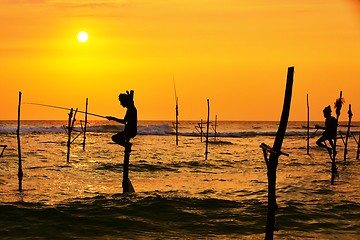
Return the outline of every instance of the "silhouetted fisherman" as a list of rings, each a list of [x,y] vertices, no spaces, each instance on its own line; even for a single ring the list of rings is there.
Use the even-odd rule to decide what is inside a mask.
[[[325,127],[320,126],[315,124],[315,128],[319,129],[323,129],[324,131],[322,135],[316,142],[317,145],[323,148],[327,149],[327,150],[331,156],[332,152],[333,147],[334,149],[334,140],[336,137],[337,121],[335,117],[331,116],[331,112],[332,112],[330,105],[326,107],[325,107],[323,111],[323,112],[325,119]],[[326,141],[328,141],[331,147],[330,147],[326,145]]]
[[[135,91],[131,90],[130,93],[127,90],[125,95],[125,93],[120,93],[118,98],[121,105],[127,109],[124,119],[120,119],[115,117],[109,116],[105,117],[109,120],[115,121],[120,123],[125,124],[124,130],[112,136],[112,140],[116,143],[120,145],[125,147],[128,142],[131,146],[131,144],[129,141],[137,135],[137,110],[134,104],[133,96]]]

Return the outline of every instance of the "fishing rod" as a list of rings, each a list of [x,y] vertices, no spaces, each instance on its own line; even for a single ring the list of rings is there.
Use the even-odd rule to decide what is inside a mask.
[[[25,103],[22,104],[27,104],[41,106],[47,107],[60,109],[65,110],[71,111],[70,110],[72,109],[63,107],[51,105],[46,104],[36,103],[25,102]],[[92,113],[86,112],[80,110],[76,111],[78,112],[94,116],[102,118],[106,118],[107,120],[107,117],[105,116],[100,115]]]

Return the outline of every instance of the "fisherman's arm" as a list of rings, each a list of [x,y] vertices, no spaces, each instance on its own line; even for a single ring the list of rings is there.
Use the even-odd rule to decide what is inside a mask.
[[[106,116],[107,119],[111,121],[113,121],[124,124],[126,123],[124,119],[120,119],[115,117],[110,116]]]

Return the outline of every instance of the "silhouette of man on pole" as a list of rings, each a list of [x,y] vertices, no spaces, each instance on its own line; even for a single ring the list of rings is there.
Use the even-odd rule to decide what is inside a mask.
[[[109,120],[115,121],[120,123],[125,124],[124,130],[112,136],[112,140],[116,143],[124,147],[125,149],[123,171],[123,179],[122,181],[123,193],[135,192],[135,191],[129,178],[129,161],[132,143],[130,143],[130,139],[135,137],[137,134],[137,110],[134,104],[133,96],[135,91],[131,90],[124,93],[119,94],[119,101],[121,105],[127,109],[124,119],[120,119],[115,117],[109,116],[105,117]]]
[[[331,109],[330,105],[329,105],[323,109],[323,113],[325,120],[325,127],[317,125],[315,125],[315,128],[324,130],[321,137],[316,141],[316,144],[321,147],[327,149],[327,150],[331,156],[332,152],[332,151],[334,147],[334,139],[336,138],[337,122],[336,118],[331,115],[332,110]],[[325,145],[327,140],[329,142],[330,146]]]

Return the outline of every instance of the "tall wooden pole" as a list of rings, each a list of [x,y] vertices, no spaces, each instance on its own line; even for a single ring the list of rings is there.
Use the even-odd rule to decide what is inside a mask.
[[[217,115],[215,115],[215,119],[214,130],[214,141],[218,140],[216,139],[217,137]]]
[[[88,109],[88,98],[86,98],[86,102],[85,117],[84,127],[83,138],[83,150],[85,150],[86,138],[87,123]]]
[[[331,175],[331,185],[334,185],[335,179],[338,174],[337,172],[336,159],[337,149],[336,151],[337,133],[337,129],[338,125],[339,117],[341,113],[342,103],[342,91],[340,91],[340,95],[339,99],[337,99],[335,103],[336,113],[336,127],[335,132],[334,145],[332,155],[330,155],[332,161],[331,170],[332,174]]]
[[[132,144],[127,140],[126,139],[125,146],[124,158],[123,171],[123,179],[122,181],[123,193],[130,193],[135,192],[129,177],[129,161],[131,149]]]
[[[205,160],[207,160],[208,150],[208,146],[209,140],[208,142],[209,132],[209,122],[210,124],[209,120],[210,122],[209,116],[210,118],[210,108],[209,99],[207,99],[208,112],[207,115],[207,124],[206,139],[206,147],[205,156]]]
[[[359,132],[359,137],[357,143],[358,143],[357,148],[357,153],[356,158],[358,161],[360,154],[360,134]]]
[[[309,156],[310,140],[310,130],[309,132],[310,124],[310,117],[309,102],[308,93],[307,95],[307,153]]]
[[[270,155],[267,167],[268,185],[268,210],[267,217],[266,232],[265,239],[273,239],[273,236],[275,228],[275,212],[277,208],[276,197],[276,173],[278,162],[278,158],[281,153],[281,149],[287,126],[290,110],[292,91],[294,71],[294,67],[289,67],[288,69],[286,86],[284,102],[282,112],[280,123],[278,129],[272,150],[270,153]]]
[[[350,130],[352,117],[353,115],[351,109],[351,104],[349,104],[349,108],[348,112],[349,120],[348,124],[346,137],[345,139],[344,154],[344,161],[346,161],[347,153],[348,137],[349,139],[350,134]]]
[[[176,112],[176,120],[175,124],[176,138],[176,144],[178,147],[178,124],[179,126],[178,117],[178,99],[176,96],[176,110],[175,108]]]
[[[176,116],[175,125],[176,141],[176,146],[178,146],[178,123],[179,125],[178,116],[178,99],[176,90],[176,86],[174,78],[174,74],[173,76],[174,92],[175,96],[176,108],[175,106]]]
[[[20,124],[21,102],[21,98],[22,94],[23,93],[19,92],[19,96],[18,111],[18,117],[17,132],[16,130],[17,136],[18,154],[19,161],[18,166],[18,179],[19,185],[18,183],[19,189],[19,191],[22,191],[22,182],[23,176],[22,165],[21,152],[20,135]]]
[[[123,179],[122,181],[123,193],[125,193],[129,192],[129,188],[128,181],[129,177],[128,173],[129,169],[129,159],[130,155],[131,147],[128,143],[127,145],[126,143],[124,156],[123,171]]]

